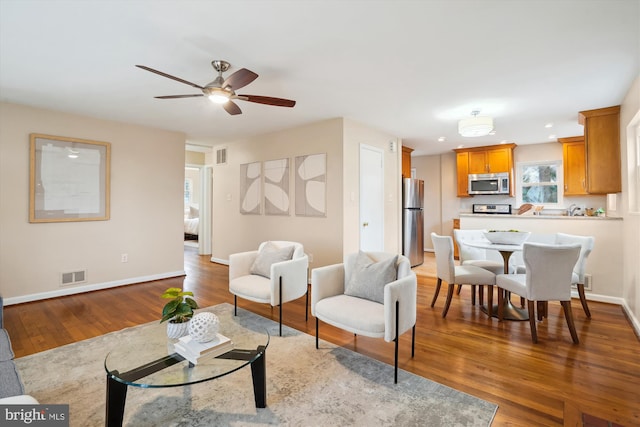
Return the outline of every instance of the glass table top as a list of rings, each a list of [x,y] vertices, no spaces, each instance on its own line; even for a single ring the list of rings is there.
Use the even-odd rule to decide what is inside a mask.
[[[248,365],[262,355],[269,343],[270,337],[268,331],[261,326],[242,323],[242,318],[233,316],[233,312],[216,313],[215,308],[200,311],[212,311],[219,319],[219,333],[231,339],[234,345],[233,350],[218,357],[202,356],[194,366],[174,351],[174,343],[179,340],[167,338],[167,324],[157,322],[127,329],[114,333],[119,335],[120,341],[109,349],[104,364],[107,374],[115,380],[128,385],[142,387],[170,387],[188,385],[210,380],[226,375]]]

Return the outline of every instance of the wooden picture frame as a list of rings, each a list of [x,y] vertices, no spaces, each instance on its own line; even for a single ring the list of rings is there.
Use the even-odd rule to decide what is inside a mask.
[[[110,219],[110,143],[41,134],[30,134],[30,170],[29,223],[85,221],[101,221]]]

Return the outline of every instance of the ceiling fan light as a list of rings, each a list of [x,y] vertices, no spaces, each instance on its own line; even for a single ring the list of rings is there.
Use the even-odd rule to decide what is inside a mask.
[[[217,92],[219,93],[214,93],[209,95],[208,97],[211,102],[218,104],[222,104],[226,103],[229,99],[228,95],[222,92]]]
[[[458,126],[459,133],[464,137],[474,137],[485,136],[494,130],[493,120],[491,117],[483,116],[476,116],[466,119],[460,120]]]

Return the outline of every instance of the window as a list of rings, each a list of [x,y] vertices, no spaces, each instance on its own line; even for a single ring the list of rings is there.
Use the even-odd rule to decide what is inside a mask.
[[[539,162],[517,163],[517,178],[516,182],[517,202],[520,205],[524,203],[547,206],[561,206],[563,203],[563,198],[562,186],[563,182],[561,161],[543,161]]]

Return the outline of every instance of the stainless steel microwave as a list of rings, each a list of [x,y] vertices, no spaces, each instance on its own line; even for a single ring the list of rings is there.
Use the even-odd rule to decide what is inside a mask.
[[[509,181],[509,173],[497,173],[493,174],[469,174],[468,179],[468,193],[471,195],[490,194],[509,194],[510,190]]]

